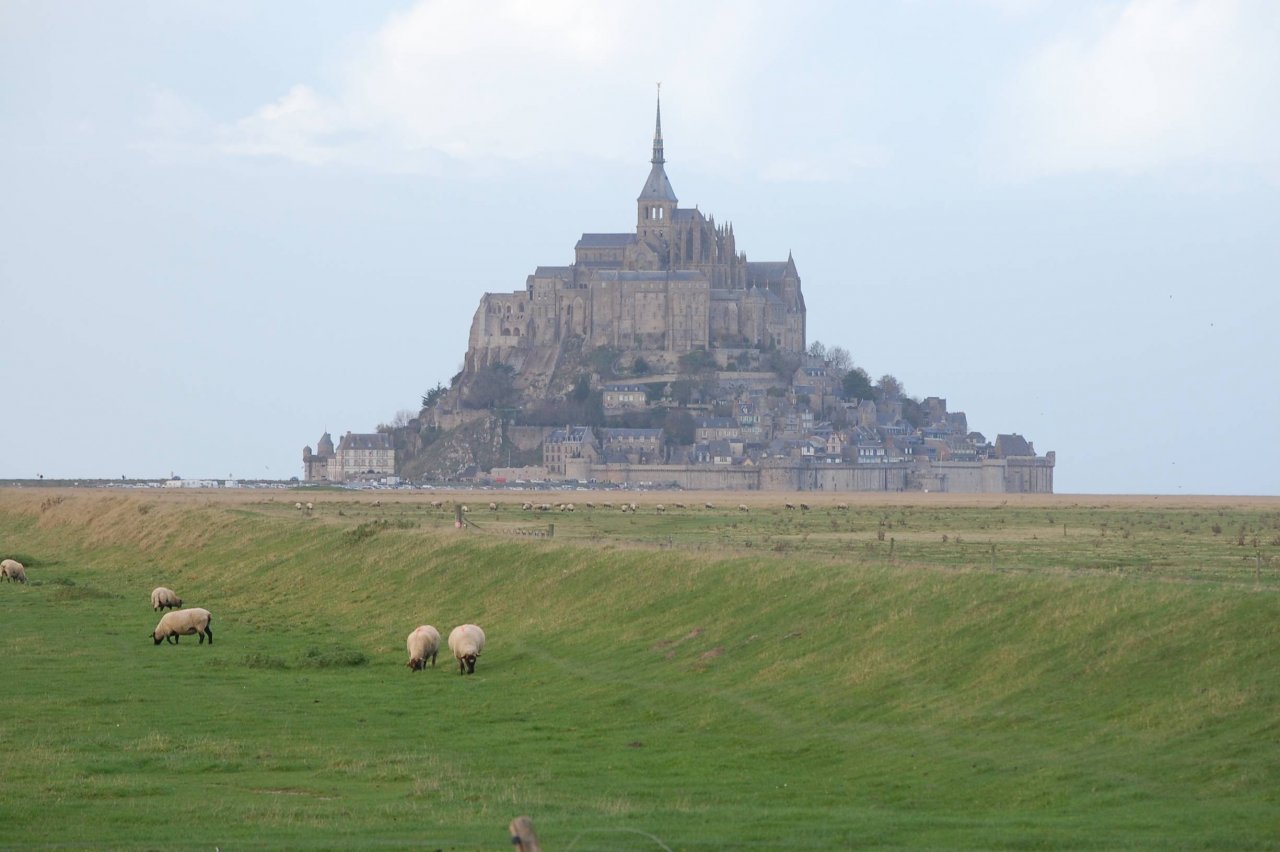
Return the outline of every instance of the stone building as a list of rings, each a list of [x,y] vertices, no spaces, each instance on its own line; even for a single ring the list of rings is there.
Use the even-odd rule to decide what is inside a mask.
[[[304,481],[315,482],[330,481],[330,462],[335,456],[335,448],[329,433],[325,432],[317,443],[317,450],[313,453],[309,445],[303,448],[304,475]]]
[[[538,266],[520,291],[485,294],[473,319],[465,368],[473,372],[491,363],[520,363],[526,371],[546,359],[531,357],[538,350],[556,350],[567,339],[578,338],[584,348],[610,346],[630,352],[667,353],[667,360],[700,347],[775,347],[789,353],[802,353],[806,347],[806,309],[795,261],[751,262],[737,247],[732,225],[719,224],[696,208],[681,208],[666,173],[659,103],[649,173],[636,200],[636,230],[624,233],[584,233],[575,246],[574,262],[566,266]]]
[[[346,432],[335,449],[330,435],[326,431],[317,445],[317,450],[314,454],[309,446],[303,449],[304,480],[314,482],[324,481],[341,482],[361,478],[379,478],[395,474],[395,452],[391,435],[386,433],[358,434]]]

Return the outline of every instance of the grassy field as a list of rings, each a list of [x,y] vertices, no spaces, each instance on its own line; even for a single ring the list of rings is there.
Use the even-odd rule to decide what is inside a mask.
[[[0,587],[0,847],[507,849],[506,824],[519,813],[531,815],[546,849],[1277,848],[1280,834],[1280,499],[1107,498],[926,495],[625,495],[639,511],[622,513],[622,494],[539,494],[536,502],[575,502],[575,512],[523,512],[518,495],[494,493],[150,492],[0,488],[0,556],[23,560],[31,583]],[[447,630],[467,620],[483,625],[490,641],[473,677],[460,677],[446,650],[436,670],[409,672],[403,638],[420,622]],[[153,646],[149,591],[160,584],[214,613],[215,645]],[[454,500],[467,502],[466,527],[454,529]]]

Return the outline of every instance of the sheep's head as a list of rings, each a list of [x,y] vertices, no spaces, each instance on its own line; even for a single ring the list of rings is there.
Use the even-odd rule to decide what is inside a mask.
[[[407,666],[414,671],[418,671],[425,668],[425,661],[421,659],[415,658],[408,661]]]
[[[469,674],[473,674],[478,656],[478,654],[472,653],[463,656],[461,661],[466,665],[468,675]]]
[[[152,638],[155,645],[159,645],[164,641],[164,637],[160,635],[158,631],[154,631],[150,638]]]

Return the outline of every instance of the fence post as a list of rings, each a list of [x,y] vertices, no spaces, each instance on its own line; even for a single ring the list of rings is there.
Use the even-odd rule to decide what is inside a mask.
[[[519,816],[510,822],[509,829],[511,837],[511,843],[522,852],[541,852],[539,842],[535,833],[531,819],[527,816]]]

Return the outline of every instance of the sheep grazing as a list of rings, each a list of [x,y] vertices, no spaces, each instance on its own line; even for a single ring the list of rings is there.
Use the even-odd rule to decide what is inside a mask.
[[[434,668],[439,648],[440,636],[436,628],[430,625],[421,625],[408,635],[406,645],[409,656],[407,665],[413,672],[425,669],[428,658]]]
[[[687,508],[687,504],[678,502],[673,505],[677,509],[683,510]]]
[[[657,514],[661,514],[665,513],[665,504],[657,504],[655,507],[655,511]]]
[[[459,665],[459,674],[473,674],[478,656],[482,653],[485,645],[485,634],[481,628],[473,624],[465,624],[454,628],[449,635],[448,642],[449,647]]]
[[[303,510],[303,504],[300,502],[296,502],[295,505],[295,509],[299,511]]]
[[[494,512],[499,511],[497,502],[489,502],[488,507],[489,511]]]
[[[749,512],[749,507],[745,504],[738,504],[738,512]]]
[[[849,504],[843,502],[836,504],[836,510],[847,511],[849,508]]]
[[[522,510],[527,511],[531,511],[533,508],[533,503],[527,501],[522,504]]]
[[[0,577],[7,582],[16,582],[25,584],[27,580],[24,566],[18,561],[11,559],[5,559],[0,564]]]
[[[713,510],[717,507],[713,503],[705,502],[704,504],[704,508],[709,510]]]
[[[167,608],[171,608],[176,609],[182,607],[183,601],[172,590],[165,587],[156,587],[151,594],[151,603],[153,610],[159,610]]]
[[[796,506],[790,502],[785,502],[783,507],[787,510],[795,510]]]
[[[170,611],[163,616],[151,636],[157,646],[165,640],[171,640],[171,644],[178,644],[179,636],[184,635],[199,634],[199,643],[203,644],[206,637],[212,645],[213,639],[211,628],[211,612],[200,607]]]
[[[810,506],[809,505],[805,503],[801,503],[799,508],[803,511],[807,511],[806,512],[810,510]]]

